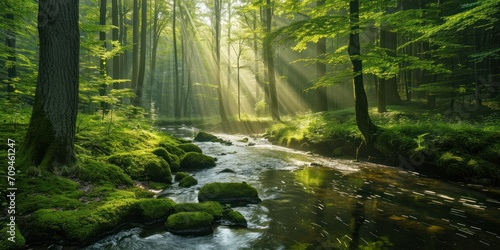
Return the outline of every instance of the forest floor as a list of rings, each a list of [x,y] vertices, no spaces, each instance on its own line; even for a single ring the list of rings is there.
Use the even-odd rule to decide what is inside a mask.
[[[362,136],[357,127],[355,120],[354,109],[348,109],[316,113],[309,112],[290,116],[284,116],[281,123],[275,123],[267,130],[266,135],[271,141],[277,144],[334,157],[355,157],[359,159],[386,164],[440,178],[469,183],[488,185],[500,185],[500,112],[494,107],[484,107],[476,109],[472,112],[468,112],[464,109],[460,110],[429,110],[422,104],[414,103],[409,105],[388,106],[388,112],[378,113],[376,108],[370,109],[370,114],[374,123],[379,126],[375,143],[375,150],[369,151],[362,144]]]

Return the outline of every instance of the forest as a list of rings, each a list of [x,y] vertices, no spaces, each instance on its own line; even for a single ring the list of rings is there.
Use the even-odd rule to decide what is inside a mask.
[[[2,138],[0,180],[2,211],[0,215],[0,249],[135,249],[417,249],[469,248],[489,249],[500,244],[500,91],[500,0],[197,0],[4,0],[0,2],[0,133]]]

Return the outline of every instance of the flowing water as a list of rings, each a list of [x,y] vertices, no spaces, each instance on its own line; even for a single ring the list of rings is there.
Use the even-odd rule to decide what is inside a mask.
[[[198,189],[206,183],[215,182],[245,182],[257,188],[263,203],[235,208],[248,219],[248,228],[230,228],[226,226],[216,226],[213,235],[198,237],[187,237],[177,236],[165,231],[162,227],[148,228],[137,225],[101,240],[87,247],[89,249],[326,249],[500,249],[500,193],[498,188],[468,186],[422,177],[417,174],[375,164],[354,162],[350,160],[325,158],[272,145],[263,139],[251,139],[247,142],[238,142],[245,137],[219,134],[221,138],[234,142],[230,146],[212,142],[197,143],[204,153],[218,159],[216,167],[191,173],[200,183],[192,188],[180,188],[175,185],[159,194],[179,202],[197,202]],[[191,140],[197,130],[190,128],[167,128],[168,133]],[[234,173],[221,170],[231,169]]]

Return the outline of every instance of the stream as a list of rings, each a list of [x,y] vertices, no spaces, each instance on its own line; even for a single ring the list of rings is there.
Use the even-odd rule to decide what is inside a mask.
[[[248,228],[230,228],[226,226],[216,226],[213,235],[198,237],[184,237],[171,234],[161,227],[151,228],[135,225],[95,242],[85,249],[268,249],[468,249],[497,249],[500,244],[500,188],[465,185],[428,178],[392,167],[344,159],[333,159],[272,145],[266,140],[261,138],[251,139],[247,142],[240,142],[245,136],[237,135],[215,134],[220,138],[231,141],[232,145],[208,142],[196,143],[205,154],[218,158],[216,167],[191,173],[198,181],[198,185],[188,188],[179,188],[176,184],[158,194],[180,202],[197,202],[197,192],[204,184],[212,182],[246,182],[258,190],[262,203],[233,208],[243,214],[248,221]],[[166,132],[175,136],[192,140],[198,130],[188,127],[166,128]],[[234,173],[221,170],[231,169]]]

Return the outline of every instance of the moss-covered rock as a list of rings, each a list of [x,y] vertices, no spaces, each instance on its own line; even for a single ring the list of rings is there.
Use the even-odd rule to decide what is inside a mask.
[[[210,201],[216,201],[222,204],[244,205],[247,204],[252,203],[256,204],[261,202],[261,200],[258,196],[258,193],[256,189],[245,183],[220,183],[216,182],[204,185],[200,190],[198,194],[198,198],[199,202]]]
[[[120,168],[114,165],[97,161],[90,159],[86,159],[77,167],[76,172],[78,179],[88,182],[98,184],[103,184],[110,183],[116,186],[121,185],[131,186],[133,183],[132,179]]]
[[[183,144],[179,144],[178,147],[187,153],[188,152],[195,152],[202,153],[202,152],[201,148],[200,148],[196,145],[192,143],[187,143]]]
[[[170,183],[172,182],[172,177],[170,168],[168,164],[165,160],[157,158],[153,159],[151,159],[145,164],[144,169],[146,176],[148,180]]]
[[[180,164],[181,169],[197,169],[213,167],[216,165],[215,160],[215,158],[195,152],[189,152],[184,155],[184,156],[181,161]]]
[[[175,181],[179,181],[185,178],[186,177],[190,175],[184,172],[177,172],[175,175]]]
[[[161,198],[159,199],[140,199],[138,202],[138,213],[142,222],[146,224],[151,224],[165,219],[169,216],[174,213],[174,206],[176,205],[174,201],[170,199],[166,198]]]
[[[230,226],[241,227],[247,227],[247,221],[243,215],[239,212],[231,209],[225,209],[223,215],[222,220],[222,224]]]
[[[216,220],[220,219],[222,217],[223,213],[223,209],[219,202],[212,201],[206,201],[208,202],[194,203],[180,203],[175,205],[174,210],[175,208],[175,213],[184,212],[205,212],[211,214],[214,218]]]
[[[195,136],[194,141],[201,142],[207,142],[214,141],[218,139],[219,138],[214,135],[210,134],[206,132],[201,131]]]
[[[23,236],[16,225],[8,226],[9,222],[6,222],[2,221],[2,226],[0,226],[1,231],[4,235],[5,237],[0,238],[0,250],[9,250],[24,249],[25,244],[25,240]]]
[[[181,212],[169,216],[166,222],[166,227],[168,231],[175,234],[184,235],[203,235],[212,234],[213,232],[214,217],[210,214],[205,212]]]
[[[153,154],[160,157],[166,161],[170,164],[172,160],[172,159],[169,152],[164,148],[162,147],[158,147],[152,151]]]
[[[113,155],[108,158],[108,162],[112,164],[116,165],[123,169],[132,179],[137,180],[150,180],[171,183],[171,172],[169,164],[163,159],[151,153],[146,152],[142,151],[132,151],[134,152],[121,153]]]
[[[180,187],[190,187],[194,185],[198,184],[198,181],[193,177],[183,172],[177,172],[175,176],[175,181],[178,181]]]
[[[131,215],[135,213],[137,200],[135,199],[121,199],[108,202],[96,207],[87,207],[76,210],[63,210],[41,209],[33,213],[29,220],[30,233],[26,237],[28,243],[39,243],[62,242],[67,244],[82,245],[98,238],[104,234],[116,228],[129,220]]]
[[[181,157],[185,152],[177,146],[177,144],[173,145],[175,144],[164,143],[160,143],[159,146],[167,150],[170,154],[177,155],[179,157]]]
[[[189,175],[179,181],[179,186],[182,187],[187,188],[198,184],[198,181],[193,177]]]

